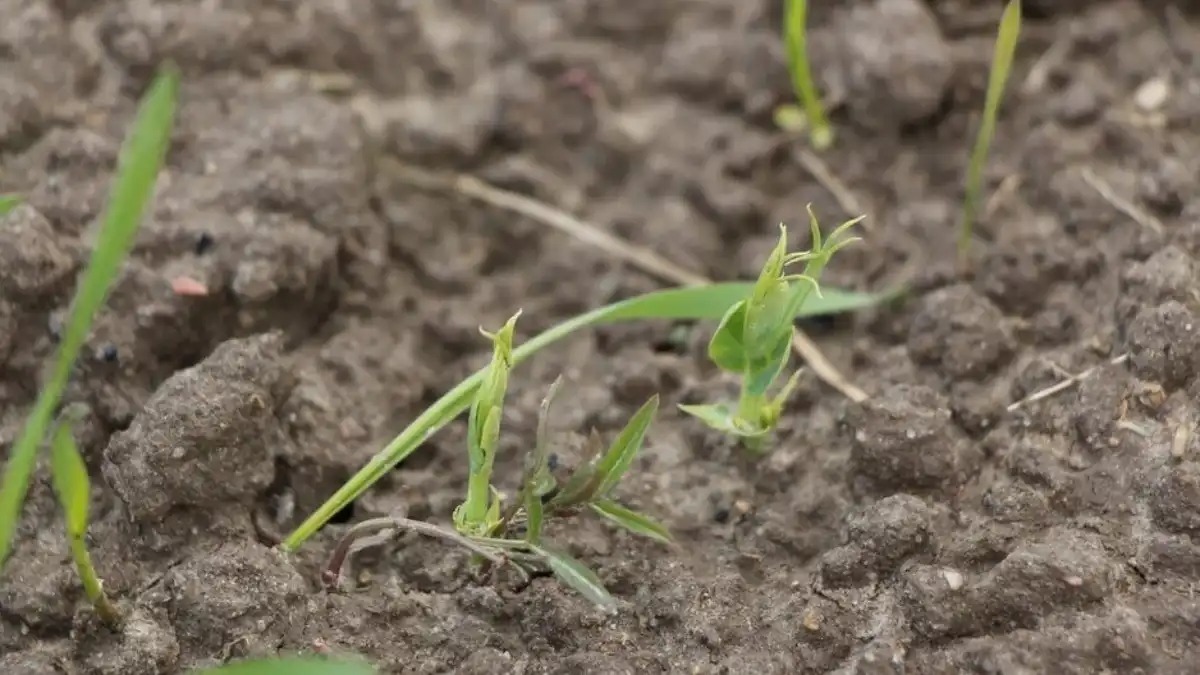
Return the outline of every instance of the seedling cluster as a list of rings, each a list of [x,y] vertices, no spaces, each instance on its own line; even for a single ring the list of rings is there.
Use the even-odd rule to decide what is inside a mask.
[[[795,373],[777,385],[787,367],[796,317],[846,312],[875,304],[882,296],[819,288],[820,275],[835,254],[855,240],[847,232],[860,218],[845,222],[825,238],[810,207],[811,249],[789,254],[785,226],[755,283],[722,283],[649,293],[596,309],[559,324],[518,347],[514,344],[517,314],[494,333],[484,333],[493,345],[491,363],[434,403],[293,532],[281,546],[293,552],[340,511],[459,414],[467,410],[467,455],[469,472],[464,501],[450,515],[452,527],[395,517],[370,520],[352,526],[337,546],[324,572],[326,583],[335,585],[356,543],[385,532],[407,530],[457,544],[473,554],[482,571],[509,567],[525,578],[547,571],[604,609],[617,606],[594,572],[546,539],[547,523],[588,513],[631,532],[665,544],[672,540],[667,527],[615,500],[616,489],[641,450],[660,404],[657,394],[642,405],[607,447],[593,435],[588,458],[561,482],[550,472],[550,411],[561,381],[554,382],[541,407],[536,436],[525,456],[521,480],[510,498],[492,481],[510,372],[523,359],[575,332],[599,324],[647,319],[720,320],[707,348],[715,366],[740,377],[739,400],[680,406],[682,411],[762,453],[796,383]],[[164,160],[174,116],[179,79],[175,68],[166,65],[146,94],[125,147],[89,264],[81,278],[55,358],[22,433],[13,448],[0,485],[0,572],[10,555],[17,522],[37,458],[49,431],[53,485],[63,511],[70,552],[88,599],[99,616],[112,625],[122,621],[118,606],[105,592],[86,548],[91,483],[71,431],[83,412],[73,405],[59,410],[72,367],[130,247]],[[985,162],[1020,28],[1020,0],[1010,0],[1001,22],[978,139],[971,156],[959,241],[960,258],[967,259]],[[803,109],[783,108],[776,117],[785,128],[807,125],[813,146],[819,149],[830,146],[835,138],[812,78],[807,53],[807,1],[785,0],[785,40],[794,89]],[[363,663],[301,658],[241,662],[204,672],[234,674],[308,673],[326,675],[373,672]],[[20,204],[16,195],[0,195],[0,218]]]

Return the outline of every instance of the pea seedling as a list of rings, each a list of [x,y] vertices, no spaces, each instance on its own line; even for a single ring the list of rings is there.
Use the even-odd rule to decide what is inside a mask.
[[[793,104],[780,106],[775,113],[776,124],[786,131],[799,131],[808,126],[811,145],[818,150],[826,149],[833,143],[834,133],[825,113],[823,105],[812,75],[807,52],[807,23],[808,5],[807,0],[785,0],[784,21],[784,40],[786,47],[789,71],[795,95],[801,103],[802,109]]]
[[[63,510],[66,531],[72,556],[87,597],[97,614],[103,620],[111,625],[119,624],[120,615],[107,596],[92,564],[86,540],[89,519],[90,483],[86,466],[77,448],[72,433],[72,426],[82,418],[82,408],[74,404],[64,411],[52,436],[51,449],[53,486]]]
[[[562,380],[556,380],[543,402],[539,415],[536,440],[525,460],[521,484],[515,498],[507,506],[491,480],[505,392],[513,358],[514,315],[497,333],[486,333],[493,342],[493,356],[470,406],[467,443],[470,467],[467,500],[454,511],[454,531],[402,518],[381,518],[363,522],[351,529],[337,547],[323,575],[327,585],[335,585],[354,542],[390,530],[408,530],[449,541],[468,549],[490,565],[511,565],[525,578],[540,568],[546,568],[560,580],[602,608],[613,610],[615,601],[589,567],[543,540],[544,522],[551,517],[575,515],[587,510],[630,532],[665,543],[671,540],[667,529],[652,519],[615,501],[611,495],[639,452],[659,404],[657,395],[651,398],[633,416],[605,453],[598,452],[603,446],[593,443],[591,456],[559,484],[550,471],[548,433],[551,404]]]
[[[818,220],[809,206],[812,249],[803,252],[787,253],[787,233],[785,225],[780,226],[780,236],[749,295],[729,309],[711,338],[708,348],[709,358],[721,369],[741,376],[741,391],[736,406],[726,403],[683,405],[679,407],[714,429],[739,437],[751,450],[762,451],[764,437],[775,429],[784,406],[795,386],[799,372],[792,375],[776,393],[770,393],[788,363],[794,330],[794,319],[813,293],[820,295],[818,280],[824,268],[837,251],[857,240],[845,234],[862,217],[844,222],[823,242]],[[804,272],[797,274],[787,274],[786,267],[801,262],[805,263]]]
[[[143,213],[152,196],[157,174],[165,158],[174,117],[179,79],[177,70],[169,65],[164,67],[143,98],[131,132],[123,147],[110,198],[97,235],[95,248],[72,301],[71,311],[50,371],[21,434],[14,446],[0,485],[0,570],[8,560],[17,523],[40,447],[53,418],[95,315],[103,304],[135,237]]]
[[[971,154],[966,178],[963,208],[959,229],[958,248],[960,268],[966,270],[970,265],[970,251],[982,180],[983,169],[987,159],[995,129],[1000,103],[1013,62],[1021,25],[1021,8],[1019,0],[1011,0],[1005,8],[1000,23],[990,70],[983,115],[974,147]]]

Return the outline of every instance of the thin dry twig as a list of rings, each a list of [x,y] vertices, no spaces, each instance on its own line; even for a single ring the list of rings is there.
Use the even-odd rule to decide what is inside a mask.
[[[571,236],[662,280],[681,285],[691,286],[711,284],[711,279],[686,269],[648,249],[637,246],[603,231],[555,207],[529,197],[494,187],[474,177],[461,174],[440,174],[404,165],[394,160],[388,160],[389,168],[395,176],[409,185],[425,189],[451,191],[523,215]],[[861,402],[867,399],[867,394],[847,379],[823,354],[814,342],[797,328],[792,342],[794,350],[809,366],[820,379],[853,401]]]
[[[1024,406],[1047,398],[1065,390],[1088,378],[1101,368],[1107,365],[1115,365],[1125,362],[1130,357],[1129,353],[1125,353],[1112,359],[1106,363],[1097,365],[1070,376],[1055,384],[1031,394],[1022,399],[1007,406],[1007,412],[1014,412]]]
[[[1091,187],[1107,202],[1114,208],[1139,224],[1157,233],[1161,233],[1165,230],[1162,222],[1154,216],[1123,197],[1117,194],[1115,190],[1087,167],[1083,167],[1080,171],[1083,180]]]

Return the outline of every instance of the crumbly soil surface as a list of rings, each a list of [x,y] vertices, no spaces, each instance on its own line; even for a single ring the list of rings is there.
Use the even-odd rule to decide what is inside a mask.
[[[553,204],[713,279],[749,278],[785,221],[802,240],[807,202],[831,225],[849,212],[805,166],[804,142],[773,130],[772,108],[790,100],[777,1],[667,0],[241,2],[0,0],[0,185],[28,199],[0,223],[0,447],[17,437],[89,245],[122,136],[158,61],[173,58],[186,74],[176,134],[153,210],[79,364],[67,397],[91,409],[78,434],[94,479],[92,556],[127,621],[115,632],[92,619],[70,565],[45,465],[40,467],[0,589],[0,673],[171,674],[245,656],[300,651],[358,652],[392,673],[1187,673],[1200,656],[1200,189],[1200,18],[1183,3],[1026,1],[1026,27],[988,166],[973,276],[961,277],[952,263],[962,176],[983,100],[999,3],[881,0],[813,4],[812,59],[840,136],[823,160],[870,216],[865,242],[839,255],[825,283],[863,290],[910,283],[904,303],[803,326],[870,399],[855,404],[806,373],[771,453],[756,461],[674,407],[730,394],[734,383],[704,361],[709,325],[630,324],[582,333],[517,368],[504,421],[500,481],[511,488],[547,384],[564,374],[555,424],[564,459],[591,427],[608,437],[655,391],[665,403],[622,499],[661,518],[678,538],[667,548],[586,520],[559,524],[548,535],[594,568],[623,606],[609,617],[551,580],[474,582],[462,552],[414,535],[360,554],[341,591],[323,592],[318,570],[347,524],[391,512],[446,524],[466,485],[461,421],[440,433],[290,558],[273,545],[423,409],[487,360],[488,344],[477,334],[522,308],[521,339],[588,308],[661,287],[662,282],[529,219],[398,180],[394,160],[431,170],[458,170]],[[1089,367],[1091,378],[1011,411],[1012,403]],[[178,276],[204,283],[205,298],[171,292]]]

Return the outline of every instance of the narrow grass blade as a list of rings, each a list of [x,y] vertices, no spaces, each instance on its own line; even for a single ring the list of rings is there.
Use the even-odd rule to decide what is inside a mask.
[[[153,193],[156,177],[165,157],[173,121],[179,81],[178,72],[171,66],[161,72],[143,99],[131,132],[122,150],[107,209],[102,218],[91,260],[81,279],[71,307],[71,312],[49,376],[42,389],[21,435],[15,443],[0,486],[0,569],[9,556],[16,525],[36,460],[37,452],[69,378],[72,367],[88,335],[93,318],[104,302],[121,265],[131,246],[143,213]]]
[[[611,500],[600,500],[590,505],[593,511],[619,526],[633,533],[664,543],[671,543],[671,536],[666,527],[646,515],[639,513]]]
[[[702,286],[674,288],[641,295],[576,316],[541,333],[513,350],[513,366],[517,365],[535,353],[578,331],[592,326],[646,319],[691,320],[720,320],[735,303],[750,295],[753,284],[748,282],[728,282]],[[378,453],[315,512],[295,529],[281,545],[285,551],[294,551],[346,506],[419,447],[430,436],[467,409],[474,393],[482,380],[484,371],[478,371],[441,397]],[[824,288],[822,297],[811,296],[799,310],[798,318],[842,313],[870,307],[897,294],[899,289],[881,294],[863,293]]]
[[[19,196],[12,194],[0,195],[0,217],[4,216],[19,204],[21,200]]]
[[[582,563],[561,551],[544,546],[531,547],[535,553],[543,558],[558,579],[606,611],[615,611],[617,603],[594,573]]]
[[[70,422],[65,420],[58,425],[53,437],[51,446],[52,472],[52,479],[55,491],[63,510],[68,535],[73,538],[83,537],[87,531],[89,517],[90,483],[86,467],[74,440]]]
[[[597,468],[597,472],[603,477],[596,493],[592,498],[605,496],[617,485],[642,447],[647,432],[659,408],[659,398],[656,393],[636,412],[615,440]]]
[[[240,661],[213,668],[196,671],[191,675],[376,675],[377,670],[365,662],[354,660],[336,660],[317,657],[285,657],[281,658],[256,659]]]
[[[807,0],[785,0],[784,36],[793,88],[803,107],[813,147],[818,150],[827,148],[833,143],[833,133],[825,113],[813,79],[807,53]]]
[[[1019,36],[1021,20],[1021,9],[1020,0],[1010,0],[1002,15],[990,71],[983,115],[975,144],[970,157],[965,187],[963,210],[959,230],[958,248],[960,265],[969,265],[970,248],[981,189],[983,172],[994,134],[1000,104],[1013,62]]]

